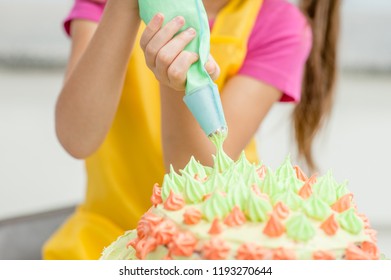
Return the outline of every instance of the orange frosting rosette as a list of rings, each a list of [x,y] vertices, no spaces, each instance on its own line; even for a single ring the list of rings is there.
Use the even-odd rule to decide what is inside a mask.
[[[326,234],[330,236],[334,235],[337,231],[339,227],[339,226],[335,218],[334,212],[322,223],[320,227]]]
[[[160,217],[148,211],[147,213],[143,215],[139,222],[137,226],[137,233],[139,238],[141,239],[149,235],[152,230],[152,228],[161,223],[163,219]]]
[[[341,213],[349,209],[352,205],[352,200],[353,194],[349,193],[348,193],[339,198],[339,200],[334,203],[331,207],[334,210],[339,213]]]
[[[309,179],[308,178],[304,172],[299,166],[295,165],[294,167],[296,174],[297,179],[298,179],[303,182],[305,182]]]
[[[137,243],[135,248],[136,252],[136,257],[140,259],[140,260],[144,260],[147,254],[155,250],[157,246],[157,244],[155,238],[151,237],[146,237],[144,238],[139,240]]]
[[[223,229],[220,223],[218,218],[215,218],[213,221],[211,226],[208,232],[208,233],[212,235],[216,235],[220,234],[223,230]]]
[[[296,257],[293,251],[288,249],[282,248],[278,248],[273,251],[273,260],[295,260],[296,258]]]
[[[332,252],[324,251],[320,250],[313,253],[313,259],[316,260],[335,260],[335,257],[333,253]]]
[[[282,201],[278,201],[273,208],[273,212],[278,218],[282,219],[286,219],[289,215],[290,212],[288,206],[283,203]]]
[[[261,260],[266,259],[269,253],[269,251],[259,245],[251,243],[245,243],[240,246],[237,251],[236,258],[238,260]]]
[[[156,242],[160,245],[164,245],[169,243],[177,232],[178,231],[176,226],[174,222],[170,220],[165,220],[160,223],[152,228],[152,235],[156,240]]]
[[[245,223],[246,222],[246,218],[244,214],[238,206],[235,206],[232,210],[227,216],[224,220],[224,223],[230,227],[239,226]]]
[[[169,247],[170,255],[172,255],[188,257],[192,255],[197,245],[197,240],[195,236],[190,232],[189,231],[185,231],[183,232],[178,232],[173,238],[171,242],[168,247]]]
[[[184,223],[188,225],[193,225],[198,224],[202,217],[202,214],[200,210],[196,208],[192,207],[187,209],[186,210],[183,215],[184,219]]]
[[[151,201],[152,203],[155,207],[163,202],[161,194],[161,189],[158,184],[155,184],[153,188],[153,192],[151,197]]]
[[[177,194],[176,194],[171,190],[170,189],[170,193],[167,199],[164,204],[164,208],[168,210],[174,211],[179,210],[183,208],[185,204],[185,200],[184,199],[181,195]]]
[[[217,238],[213,238],[205,242],[202,248],[202,252],[204,259],[213,260],[222,260],[226,259],[230,251],[230,249],[226,242],[221,239]]]
[[[281,222],[277,216],[278,215],[272,214],[271,214],[269,219],[263,231],[264,234],[270,237],[278,237],[282,235],[285,231],[285,227]]]
[[[265,165],[262,165],[261,167],[256,170],[259,178],[262,180],[264,179],[266,175],[267,169]]]

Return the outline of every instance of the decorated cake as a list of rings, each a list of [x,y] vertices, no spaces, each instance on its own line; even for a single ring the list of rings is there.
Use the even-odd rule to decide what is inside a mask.
[[[329,259],[366,260],[379,259],[380,255],[376,243],[376,231],[372,229],[366,216],[360,213],[346,184],[336,182],[331,172],[319,177],[314,175],[308,177],[298,166],[293,166],[289,157],[274,171],[263,164],[250,163],[243,152],[236,163],[224,153],[222,146],[225,137],[217,134],[212,137],[217,148],[213,168],[202,166],[193,156],[186,167],[177,173],[173,168],[165,176],[161,187],[157,184],[153,186],[152,207],[141,217],[136,229],[130,230],[103,250],[101,259],[212,259],[216,260],[231,259],[245,260],[264,259],[311,259],[322,260]]]

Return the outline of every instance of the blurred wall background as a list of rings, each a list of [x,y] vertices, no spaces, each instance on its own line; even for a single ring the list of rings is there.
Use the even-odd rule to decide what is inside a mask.
[[[54,129],[54,106],[62,81],[62,77],[69,48],[69,42],[62,29],[61,22],[72,4],[72,0],[0,0],[0,253],[0,258],[35,258],[38,246],[70,211],[60,212],[71,207],[83,200],[85,179],[82,162],[73,159],[64,152],[56,139]],[[348,180],[350,190],[354,192],[359,209],[368,215],[374,227],[379,229],[379,241],[391,256],[391,207],[388,199],[391,195],[391,183],[388,179],[391,151],[391,54],[391,38],[389,31],[391,24],[391,0],[345,0],[343,4],[340,52],[340,74],[337,89],[337,96],[331,120],[316,141],[315,155],[322,174],[331,168],[338,182]],[[265,163],[276,168],[289,152],[292,158],[296,162],[294,141],[289,121],[292,105],[279,104],[274,107],[257,135],[260,155]],[[35,248],[26,249],[27,244],[20,244],[20,251],[7,247],[12,236],[21,238],[26,230],[35,230],[38,237]],[[31,222],[36,213],[49,219],[39,219]],[[59,216],[48,216],[48,213],[60,213]]]

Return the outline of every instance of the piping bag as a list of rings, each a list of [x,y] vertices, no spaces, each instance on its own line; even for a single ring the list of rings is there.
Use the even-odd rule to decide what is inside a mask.
[[[217,133],[227,134],[227,126],[217,85],[213,81],[205,69],[204,66],[207,61],[210,50],[210,34],[208,18],[205,9],[201,0],[139,0],[139,5],[140,17],[147,25],[155,14],[160,13],[164,14],[164,21],[163,25],[177,16],[183,16],[185,20],[185,24],[179,32],[191,27],[195,29],[197,33],[196,37],[185,47],[185,50],[197,53],[199,56],[199,60],[191,65],[187,74],[187,79],[185,91],[184,101],[206,135],[210,137]]]

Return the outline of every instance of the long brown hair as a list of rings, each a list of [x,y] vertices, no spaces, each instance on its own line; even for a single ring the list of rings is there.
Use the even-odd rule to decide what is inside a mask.
[[[303,79],[302,94],[301,101],[294,109],[293,116],[295,132],[295,136],[298,146],[299,155],[305,159],[308,165],[309,169],[313,170],[317,168],[312,153],[312,144],[315,136],[330,114],[333,101],[334,90],[334,86],[336,78],[337,58],[336,52],[339,32],[339,20],[340,0],[300,0],[300,8],[306,16],[312,28],[313,34],[313,40],[312,49],[307,61]]]

